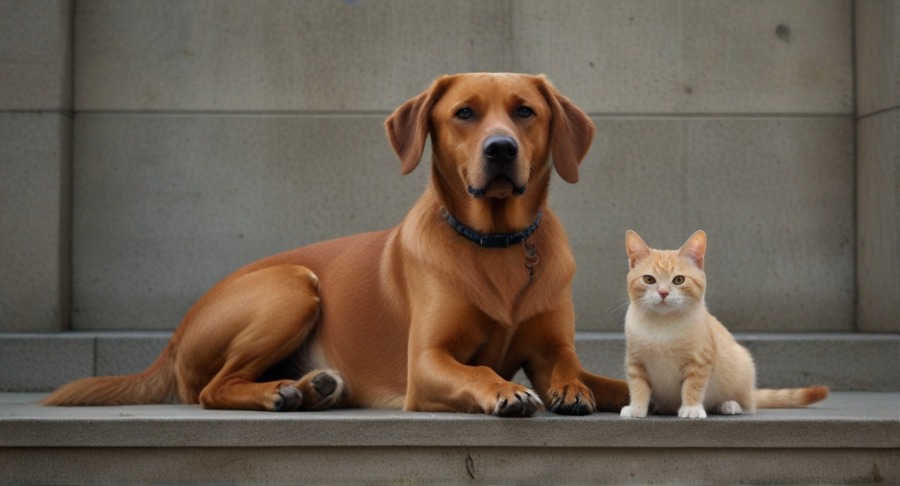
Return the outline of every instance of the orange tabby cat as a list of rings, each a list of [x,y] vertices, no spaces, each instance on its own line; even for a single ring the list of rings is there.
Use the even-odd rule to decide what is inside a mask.
[[[782,390],[755,389],[755,370],[751,356],[718,320],[707,311],[704,301],[706,282],[704,267],[707,234],[697,230],[677,252],[651,249],[633,230],[626,233],[626,248],[630,265],[627,281],[630,302],[625,321],[627,378],[631,397],[629,405],[621,410],[621,417],[645,417],[651,404],[656,413],[675,413],[684,418],[704,418],[708,412],[724,414],[752,413],[757,408],[775,408],[804,406],[824,399],[830,393],[827,387],[820,386]]]

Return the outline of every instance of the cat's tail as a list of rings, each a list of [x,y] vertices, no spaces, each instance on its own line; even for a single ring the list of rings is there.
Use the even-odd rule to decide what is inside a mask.
[[[830,391],[828,387],[819,385],[802,388],[774,389],[759,389],[755,390],[755,400],[757,408],[793,408],[806,406],[824,399],[827,397]]]
[[[55,406],[119,405],[165,403],[176,401],[177,387],[174,366],[174,350],[169,345],[151,366],[142,372],[130,375],[94,377],[83,379],[66,384],[41,401],[42,405]]]

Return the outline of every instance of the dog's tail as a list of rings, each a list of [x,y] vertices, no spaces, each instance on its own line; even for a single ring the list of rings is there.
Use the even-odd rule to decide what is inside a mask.
[[[66,384],[41,401],[41,404],[51,406],[123,405],[162,403],[176,402],[177,396],[177,387],[174,366],[175,360],[173,347],[170,343],[154,363],[142,372],[130,375],[95,377],[83,379]]]
[[[819,385],[803,388],[773,389],[759,389],[755,390],[755,400],[757,408],[793,408],[806,406],[824,399],[827,397],[830,391],[828,387]]]

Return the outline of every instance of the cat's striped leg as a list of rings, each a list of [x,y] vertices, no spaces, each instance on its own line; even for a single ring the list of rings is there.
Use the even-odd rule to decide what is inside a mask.
[[[703,399],[711,374],[711,362],[692,361],[683,367],[682,401],[682,405],[677,415],[682,418],[705,418],[707,415],[703,405]]]
[[[651,388],[648,379],[646,370],[641,362],[629,360],[626,364],[627,379],[629,390],[630,400],[630,404],[622,408],[619,415],[624,418],[641,418],[647,416],[651,394]]]

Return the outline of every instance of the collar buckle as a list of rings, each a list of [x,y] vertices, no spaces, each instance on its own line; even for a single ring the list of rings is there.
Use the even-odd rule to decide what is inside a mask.
[[[515,243],[511,242],[511,235],[505,235],[500,234],[496,235],[482,235],[478,242],[479,245],[486,248],[505,248],[510,246]]]

